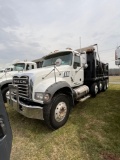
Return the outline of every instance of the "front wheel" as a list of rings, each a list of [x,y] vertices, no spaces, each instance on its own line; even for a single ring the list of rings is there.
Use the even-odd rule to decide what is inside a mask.
[[[69,100],[68,96],[63,94],[59,94],[55,96],[49,105],[45,106],[44,107],[44,119],[48,126],[53,129],[57,129],[61,127],[65,124],[68,119],[70,111],[70,107]]]

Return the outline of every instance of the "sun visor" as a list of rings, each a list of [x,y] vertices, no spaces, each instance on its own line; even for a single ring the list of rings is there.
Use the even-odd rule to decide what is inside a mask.
[[[75,50],[79,52],[83,52],[86,51],[84,52],[89,53],[94,52],[95,48],[94,46],[93,48],[93,45],[83,48]]]

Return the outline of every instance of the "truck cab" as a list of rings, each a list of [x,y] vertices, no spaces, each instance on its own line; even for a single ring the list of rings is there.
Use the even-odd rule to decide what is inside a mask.
[[[44,59],[42,68],[47,70],[48,69],[53,69],[56,61],[58,59],[62,60],[61,61],[60,66],[57,66],[56,69],[56,83],[57,81],[59,82],[60,80],[65,81],[72,87],[77,86],[83,84],[84,79],[83,72],[84,72],[83,67],[82,59],[81,55],[77,51],[67,50],[65,51],[60,51],[59,53],[59,51],[52,53],[54,54],[47,55]],[[48,76],[53,78],[54,81],[54,77],[53,74],[51,74]],[[59,72],[57,70],[57,69],[60,71],[60,75]],[[48,77],[47,78],[48,80]]]
[[[26,62],[28,61],[24,62],[15,63],[14,66],[13,70],[16,71],[25,71],[33,69],[36,69],[37,68],[36,63],[32,62]]]
[[[8,90],[9,90],[8,85],[12,83],[12,79],[13,75],[17,73],[20,74],[20,72],[22,72],[33,69],[37,68],[36,64],[35,62],[31,62],[27,61],[26,62],[22,61],[20,62],[14,63],[12,68],[10,72],[10,69],[8,68],[3,71],[5,72],[0,73],[0,82],[1,90],[4,102],[8,102],[6,100],[6,94]]]
[[[13,66],[9,66],[9,67],[2,69],[0,69],[0,75],[2,73],[9,72],[13,71]]]
[[[57,129],[65,124],[69,116],[70,111],[73,106],[75,101],[82,100],[89,98],[91,93],[94,97],[99,92],[107,89],[108,75],[105,75],[102,67],[103,63],[97,60],[95,50],[93,46],[82,50],[73,50],[69,49],[62,51],[56,51],[44,57],[43,67],[36,70],[30,70],[30,71],[14,75],[13,78],[13,84],[9,85],[10,92],[7,96],[7,101],[16,111],[25,116],[29,118],[39,119],[44,120],[49,127],[53,129]]]

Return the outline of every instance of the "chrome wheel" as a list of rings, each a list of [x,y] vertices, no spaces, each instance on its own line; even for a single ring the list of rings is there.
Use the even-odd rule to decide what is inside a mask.
[[[65,102],[61,102],[57,104],[59,105],[56,106],[55,113],[55,119],[57,122],[61,122],[65,117],[67,112],[67,107]]]
[[[101,82],[99,88],[100,86],[100,90],[101,92],[103,85],[102,87],[102,83]]]
[[[98,87],[99,86],[95,85],[95,92],[97,95],[98,91]]]
[[[106,81],[106,86],[107,90],[109,86],[109,82],[107,81]]]
[[[104,86],[104,90],[106,90],[106,83]]]

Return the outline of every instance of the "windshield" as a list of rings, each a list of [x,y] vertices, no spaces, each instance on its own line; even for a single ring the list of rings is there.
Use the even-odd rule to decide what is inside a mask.
[[[5,70],[0,70],[0,73],[3,73],[4,71]]]
[[[61,65],[71,65],[72,63],[72,52],[58,52],[60,53],[53,54],[46,57],[45,57],[42,67],[45,67],[54,65],[56,60],[59,59],[63,60],[62,61]]]
[[[18,64],[14,64],[14,69],[12,70],[17,71],[23,71],[25,67],[25,64],[23,63],[16,63]]]

